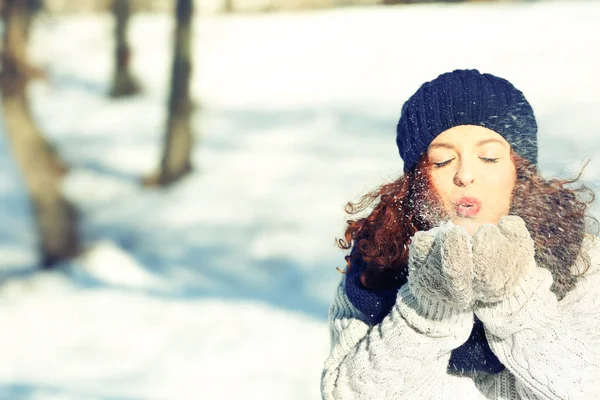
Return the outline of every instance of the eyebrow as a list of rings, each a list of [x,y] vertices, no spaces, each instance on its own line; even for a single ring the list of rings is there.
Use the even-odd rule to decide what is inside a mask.
[[[478,142],[476,145],[478,147],[486,144],[495,142],[500,144],[504,146],[506,144],[498,139],[492,138],[489,139],[486,139]]]
[[[429,147],[429,149],[438,148],[455,149],[455,146],[449,143],[445,143],[443,142],[441,143],[432,143]],[[489,143],[498,143],[504,146],[505,144],[501,141],[497,139],[493,138],[489,138],[491,139],[485,139],[480,141],[476,143],[476,146],[479,147]]]

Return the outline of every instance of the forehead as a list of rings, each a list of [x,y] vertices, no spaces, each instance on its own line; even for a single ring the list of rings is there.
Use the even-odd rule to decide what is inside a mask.
[[[438,147],[436,145],[444,144],[453,146],[476,145],[480,144],[483,140],[486,143],[495,143],[509,148],[510,146],[504,138],[493,130],[481,126],[471,125],[461,125],[449,129],[439,134],[432,142],[429,147],[432,148]]]

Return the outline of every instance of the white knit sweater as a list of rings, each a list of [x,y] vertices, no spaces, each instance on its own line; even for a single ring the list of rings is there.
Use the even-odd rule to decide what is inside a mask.
[[[460,376],[447,373],[447,367],[451,351],[464,343],[471,332],[474,315],[472,311],[460,312],[433,301],[417,301],[406,284],[399,291],[396,304],[380,324],[370,327],[346,296],[342,277],[330,310],[330,322],[332,346],[323,371],[321,387],[323,399],[368,399],[372,400],[401,399],[421,400],[430,399],[575,399],[600,400],[600,240],[587,237],[584,246],[593,264],[574,289],[559,302],[551,291],[552,277],[549,271],[536,267],[521,280],[517,291],[513,296],[484,309],[476,309],[475,313],[484,324],[487,338],[492,350],[506,367],[504,371],[495,375],[480,373],[470,376]],[[572,268],[578,270],[580,262]]]

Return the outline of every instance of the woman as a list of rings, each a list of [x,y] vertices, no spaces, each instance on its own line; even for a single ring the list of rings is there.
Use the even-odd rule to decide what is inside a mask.
[[[600,399],[600,246],[594,236],[586,233],[586,209],[593,199],[581,198],[588,190],[566,188],[575,181],[544,180],[537,170],[537,127],[533,111],[523,94],[506,80],[474,70],[456,70],[424,84],[404,105],[397,128],[397,142],[404,165],[404,176],[368,194],[357,204],[349,204],[348,213],[355,214],[377,201],[368,216],[349,222],[341,247],[353,251],[346,257],[348,268],[338,287],[330,312],[332,347],[324,368],[321,387],[324,399]]]

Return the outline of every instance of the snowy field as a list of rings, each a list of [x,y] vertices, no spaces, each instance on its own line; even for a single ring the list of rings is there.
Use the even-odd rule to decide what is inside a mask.
[[[321,368],[329,347],[327,311],[345,254],[333,245],[344,229],[344,203],[397,176],[403,168],[395,144],[395,125],[403,102],[421,83],[453,68],[476,68],[508,78],[528,96],[540,121],[540,165],[546,176],[574,176],[586,157],[593,157],[582,180],[600,191],[600,1],[542,1],[525,3],[420,5],[345,9],[313,12],[208,17],[196,20],[193,92],[201,111],[193,118],[198,140],[194,153],[196,172],[168,191],[142,189],[138,181],[155,170],[160,156],[170,67],[171,16],[139,15],[133,19],[130,33],[134,51],[134,71],[145,87],[144,95],[118,102],[107,99],[112,67],[112,22],[109,16],[40,17],[32,39],[31,56],[49,72],[49,82],[31,85],[32,106],[38,122],[73,168],[64,189],[84,214],[82,233],[90,250],[79,259],[53,272],[39,272],[35,265],[33,223],[16,167],[10,157],[4,135],[0,134],[0,332],[0,399],[79,399],[126,400],[151,399],[318,399]]]

